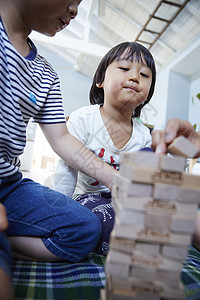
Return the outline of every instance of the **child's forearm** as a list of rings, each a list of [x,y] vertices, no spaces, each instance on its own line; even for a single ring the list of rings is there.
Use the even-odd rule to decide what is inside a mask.
[[[112,188],[112,180],[113,176],[117,171],[115,170],[109,165],[100,160],[98,157],[89,150],[78,140],[69,133],[66,127],[66,125],[61,123],[62,124],[56,124],[40,125],[46,137],[54,151],[68,164],[74,168],[97,180],[106,186],[110,189]]]

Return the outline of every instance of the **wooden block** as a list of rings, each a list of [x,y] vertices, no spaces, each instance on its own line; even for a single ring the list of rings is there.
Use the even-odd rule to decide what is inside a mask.
[[[169,245],[165,245],[161,246],[161,253],[162,255],[170,258],[173,259],[181,261],[185,260],[186,257],[188,252],[188,246],[182,246],[184,247]]]
[[[125,194],[119,192],[119,201],[123,208],[132,210],[137,211],[145,211],[146,209],[146,207],[150,206],[153,201],[153,198],[151,197],[147,197],[141,196],[143,197],[137,196],[125,196]]]
[[[181,189],[180,190],[179,197],[180,201],[191,203],[198,203],[199,205],[200,201],[200,188],[199,188],[200,186],[196,188],[191,188],[183,186],[179,188]]]
[[[123,207],[120,203],[117,203],[117,206],[115,206],[115,212],[117,215],[120,221],[120,223],[124,224],[139,225],[143,225],[144,223],[145,218],[145,214],[141,212],[125,209]]]
[[[195,175],[186,173],[182,173],[182,186],[186,187],[191,188],[199,189],[200,185],[200,177],[199,175]]]
[[[177,202],[170,202],[164,201],[154,200],[150,202],[148,202],[145,206],[145,212],[148,213],[153,213],[166,214],[170,215],[178,213],[177,212]]]
[[[171,270],[169,271],[165,271],[157,270],[156,275],[155,281],[157,281],[167,284],[165,285],[170,285],[171,287],[175,287],[175,289],[178,285],[179,286],[181,280],[180,277],[180,272],[172,272]]]
[[[122,152],[120,155],[120,164],[130,164],[138,166],[142,166],[154,168],[158,168],[159,166],[160,157],[153,152],[149,152],[137,151],[135,152],[127,153]]]
[[[136,242],[134,250],[135,249],[136,251],[140,251],[146,253],[146,254],[159,255],[160,251],[160,245],[158,244],[148,243]]]
[[[106,296],[106,292],[105,289],[101,289],[100,292],[100,300],[108,300]]]
[[[186,159],[184,157],[180,156],[173,156],[164,155],[160,156],[160,163],[159,168],[162,170],[174,172],[184,172],[186,165]]]
[[[117,263],[119,262],[125,265],[126,263],[126,265],[130,265],[131,263],[131,255],[127,254],[111,249],[110,249],[108,257],[107,256],[107,261],[111,262],[115,262]]]
[[[156,255],[152,255],[139,251],[135,250],[131,258],[131,265],[133,268],[136,267],[144,268],[148,268],[155,271],[162,262],[160,256]]]
[[[130,267],[126,264],[125,264],[118,262],[117,263],[115,262],[109,261],[109,259],[106,259],[105,269],[106,273],[106,274],[110,274],[114,276],[127,279],[128,277],[129,279]]]
[[[167,300],[167,299],[176,300],[183,300],[185,299],[183,287],[181,287],[181,283],[179,288],[179,286],[175,287],[169,285],[163,284],[163,290],[161,294],[162,297]]]
[[[171,216],[167,214],[152,213],[148,213],[145,215],[145,219],[144,223],[147,228],[151,229],[164,230],[169,231],[169,230],[171,223]]]
[[[124,194],[130,196],[138,196],[136,195],[143,196],[152,196],[153,186],[152,184],[145,184],[137,183],[133,183],[130,178],[126,178],[126,177],[119,175],[121,174],[117,174],[114,176],[113,185],[113,186],[117,187],[118,190],[123,191]]]
[[[198,209],[198,204],[190,203],[189,202],[187,203],[175,202],[177,203],[174,203],[176,209],[176,213],[174,214],[186,216],[195,217],[196,213]]]
[[[113,233],[111,233],[110,242],[110,249],[112,250],[116,250],[120,252],[129,254],[131,255],[135,246],[135,242],[132,240],[127,239],[117,238],[113,236]]]
[[[184,233],[192,234],[194,233],[195,223],[194,215],[193,218],[180,215],[174,215],[176,216],[172,216],[171,223],[171,231],[175,232]]]
[[[132,165],[122,164],[119,171],[121,175],[129,178],[134,182],[144,183],[153,184],[157,182],[158,183],[163,183],[177,185],[182,185],[183,178],[182,178],[184,173],[162,171],[159,169],[147,168],[131,166]]]
[[[118,237],[132,239],[136,241],[144,242],[148,242],[153,243],[151,242],[167,244],[182,245],[189,245],[191,242],[191,234],[181,234],[169,232],[167,232],[159,230],[152,230],[148,229],[143,226],[134,226],[125,224],[121,224],[118,222],[116,222],[114,228],[113,233],[115,237]]]
[[[163,271],[166,272],[170,272],[168,271],[174,272],[178,272],[180,273],[182,269],[182,262],[173,260],[166,258],[162,257],[161,259],[160,257],[160,263],[157,268],[157,270]]]
[[[153,283],[156,278],[156,270],[151,268],[145,267],[140,267],[133,265],[135,266],[131,267],[130,273],[130,277],[133,277],[144,282],[151,282]]]
[[[171,201],[174,201],[178,199],[179,198],[180,190],[180,186],[175,185],[171,184],[155,183],[154,186],[153,193],[153,197],[156,199]]]
[[[168,147],[168,152],[175,155],[178,155],[190,158],[193,158],[198,152],[198,151],[197,147],[193,144],[187,139],[183,136],[178,136]]]

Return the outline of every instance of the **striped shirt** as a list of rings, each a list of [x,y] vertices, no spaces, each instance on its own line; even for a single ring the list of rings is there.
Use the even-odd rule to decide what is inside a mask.
[[[33,117],[35,122],[48,124],[65,122],[65,120],[59,81],[57,74],[52,68],[50,64],[41,56],[37,52],[36,48],[30,39],[31,50],[29,54],[26,58],[22,57],[15,49],[10,42],[0,17],[0,178],[6,177],[14,174],[19,169],[20,165],[19,157],[23,152],[26,142],[26,128],[30,118]]]

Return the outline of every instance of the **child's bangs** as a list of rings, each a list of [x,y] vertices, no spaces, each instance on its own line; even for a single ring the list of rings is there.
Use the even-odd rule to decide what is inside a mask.
[[[130,47],[126,48],[120,56],[120,57],[117,58],[117,60],[122,59],[129,60],[133,62],[134,61],[138,63],[143,62],[144,62],[148,65],[147,66],[151,68],[152,62],[152,58],[148,53],[150,52],[145,51],[144,52],[142,48],[138,49],[138,47],[132,47],[128,46]]]

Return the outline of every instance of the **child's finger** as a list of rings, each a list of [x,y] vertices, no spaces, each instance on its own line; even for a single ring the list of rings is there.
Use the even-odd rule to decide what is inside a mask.
[[[165,132],[160,130],[154,130],[152,133],[152,144],[151,146],[157,154],[162,154],[166,153],[167,146],[165,140]]]

